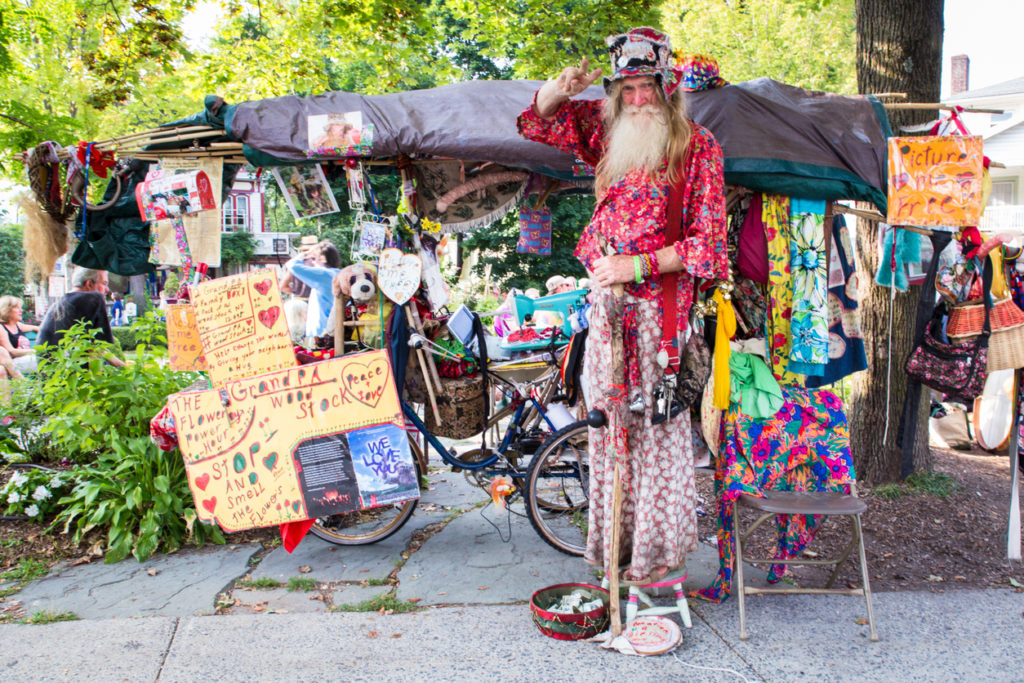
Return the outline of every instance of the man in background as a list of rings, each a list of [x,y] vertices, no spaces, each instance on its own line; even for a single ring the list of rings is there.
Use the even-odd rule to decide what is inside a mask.
[[[73,290],[62,297],[50,308],[40,326],[36,344],[56,346],[63,337],[66,331],[80,321],[95,330],[95,338],[113,344],[113,338],[107,314],[105,297],[108,290],[108,273],[104,271],[76,267],[72,279]],[[105,354],[104,359],[113,366],[124,367],[125,363],[111,354]]]

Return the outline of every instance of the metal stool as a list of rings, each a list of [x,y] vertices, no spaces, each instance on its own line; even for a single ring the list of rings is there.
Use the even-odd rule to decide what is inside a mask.
[[[832,492],[809,492],[775,491],[767,492],[765,497],[742,495],[738,498],[734,516],[736,553],[735,558],[736,591],[739,603],[740,638],[746,640],[748,636],[746,629],[745,594],[791,593],[863,595],[866,602],[870,641],[878,641],[875,629],[868,571],[860,517],[867,509],[866,503],[857,497],[855,485],[851,484],[851,494]],[[837,515],[850,517],[853,525],[852,536],[849,544],[837,559],[792,559],[781,561],[773,558],[761,559],[745,558],[743,547],[753,532],[776,514]],[[775,587],[758,588],[744,585],[743,562],[791,565],[834,565],[834,569],[824,588]],[[859,547],[862,582],[862,587],[850,589],[831,588],[841,567],[849,557],[855,546]],[[764,513],[744,532],[741,527],[740,508],[745,506]]]

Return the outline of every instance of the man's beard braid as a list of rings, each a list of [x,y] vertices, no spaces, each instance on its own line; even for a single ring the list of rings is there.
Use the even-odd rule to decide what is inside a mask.
[[[669,127],[663,110],[655,105],[646,105],[639,107],[632,105],[624,105],[610,132],[608,143],[603,161],[611,183],[615,182],[634,169],[641,168],[652,174],[661,168],[666,153],[669,136]]]

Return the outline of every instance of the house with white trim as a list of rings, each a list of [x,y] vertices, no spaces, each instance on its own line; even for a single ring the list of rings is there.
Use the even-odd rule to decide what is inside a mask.
[[[944,102],[969,108],[1002,110],[1002,113],[963,113],[962,118],[970,133],[983,137],[984,154],[995,163],[990,171],[992,182],[992,193],[979,226],[982,231],[1011,231],[1024,233],[1024,75],[996,84],[972,90],[968,89],[969,59],[965,54],[951,57],[951,72],[952,94]]]

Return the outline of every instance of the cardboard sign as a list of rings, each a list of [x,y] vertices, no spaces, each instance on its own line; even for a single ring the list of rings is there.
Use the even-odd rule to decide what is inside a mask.
[[[385,296],[398,305],[403,304],[411,298],[419,287],[422,273],[422,263],[419,255],[413,254],[406,254],[398,249],[390,248],[382,251],[380,257],[378,265],[378,285]]]
[[[191,288],[192,303],[196,318],[196,323],[213,386],[220,387],[226,382],[295,366],[296,362],[287,325],[275,270],[267,268],[208,281]]]
[[[976,226],[981,216],[983,168],[982,139],[977,136],[931,136],[910,138],[890,138],[888,144],[888,213],[886,222],[892,225],[939,226]]]
[[[208,176],[202,169],[177,173],[157,171],[147,174],[147,179],[136,187],[136,198],[143,221],[163,220],[216,207],[212,186]]]
[[[203,371],[208,370],[196,322],[195,314],[191,304],[168,304],[165,310],[167,328],[167,337],[170,369],[177,371]]]
[[[384,351],[372,351],[228,382],[223,389],[174,394],[168,399],[198,516],[231,532],[413,500],[419,496],[419,483],[389,362]]]
[[[364,124],[361,110],[343,113],[312,115],[307,117],[307,127],[308,143],[307,156],[311,158],[319,156],[336,157],[371,156],[374,131],[373,124]]]

